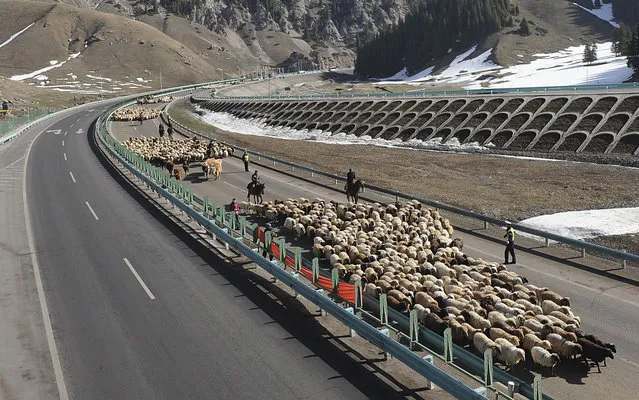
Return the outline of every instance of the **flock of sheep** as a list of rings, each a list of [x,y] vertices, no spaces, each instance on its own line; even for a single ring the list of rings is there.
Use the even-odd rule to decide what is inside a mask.
[[[158,118],[162,112],[162,110],[158,109],[143,107],[127,107],[118,109],[113,113],[112,118],[115,121],[136,121],[152,119]]]
[[[151,96],[147,96],[137,100],[138,105],[139,104],[148,104],[167,103],[171,102],[174,100],[173,96],[163,96],[157,97]]]
[[[320,200],[290,199],[251,206],[253,210],[272,221],[279,221],[284,229],[299,239],[306,237],[313,240],[312,252],[315,256],[328,261],[332,268],[337,268],[341,279],[351,283],[361,281],[365,294],[376,297],[383,293],[387,295],[388,306],[406,314],[416,309],[421,324],[441,335],[450,326],[454,343],[473,348],[481,355],[489,348],[497,360],[510,367],[529,359],[540,366],[552,368],[562,360],[570,360],[580,356],[584,360],[591,359],[597,366],[607,358],[614,358],[615,346],[580,330],[581,320],[570,309],[570,300],[544,287],[537,287],[499,263],[469,257],[462,252],[463,241],[452,238],[454,232],[450,221],[434,210],[425,208],[417,201],[400,204],[342,204]]]
[[[170,161],[175,164],[182,164],[185,162],[198,162],[210,158],[215,158],[217,159],[227,157],[233,154],[233,148],[213,141],[206,142],[200,140],[195,137],[191,139],[171,139],[164,137],[138,137],[126,140],[122,144],[128,149],[143,157],[145,160],[155,164],[164,164]]]

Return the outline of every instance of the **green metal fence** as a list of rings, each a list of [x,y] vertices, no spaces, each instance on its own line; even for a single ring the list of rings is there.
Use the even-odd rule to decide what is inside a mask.
[[[5,117],[0,116],[0,137],[9,132],[17,127],[34,121],[42,117],[52,113],[57,110],[50,108],[39,108],[37,109],[29,110],[27,113],[20,116],[14,117],[6,115]]]

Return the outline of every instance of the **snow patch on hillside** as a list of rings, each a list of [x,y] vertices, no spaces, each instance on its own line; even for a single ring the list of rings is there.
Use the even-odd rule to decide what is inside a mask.
[[[21,34],[35,24],[33,23],[32,23],[20,31],[14,34],[8,39],[4,42],[0,44],[0,48],[1,48],[10,43]]]
[[[588,9],[578,4],[572,3],[576,6],[594,15],[599,18],[610,23],[614,28],[619,28],[620,26],[615,20],[613,14],[613,8],[612,4],[602,4],[601,8],[597,9]]]

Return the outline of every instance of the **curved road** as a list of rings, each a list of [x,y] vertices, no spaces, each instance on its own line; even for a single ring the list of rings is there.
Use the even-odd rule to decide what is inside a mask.
[[[34,243],[66,386],[71,399],[196,399],[229,398],[317,399],[394,398],[398,394],[326,342],[303,314],[282,306],[229,270],[221,258],[201,254],[184,243],[179,236],[138,203],[107,171],[93,153],[87,133],[88,126],[98,116],[96,112],[75,112],[47,129],[57,131],[41,134],[34,142],[28,159],[26,191]]]

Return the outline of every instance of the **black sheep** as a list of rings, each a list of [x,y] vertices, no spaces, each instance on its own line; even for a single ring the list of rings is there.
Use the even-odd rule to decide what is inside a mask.
[[[595,362],[599,372],[601,372],[599,365],[600,362],[603,362],[606,366],[606,358],[614,359],[614,355],[610,349],[599,345],[587,339],[583,338],[579,338],[578,343],[582,346],[583,350],[583,356],[585,359],[589,359]]]

